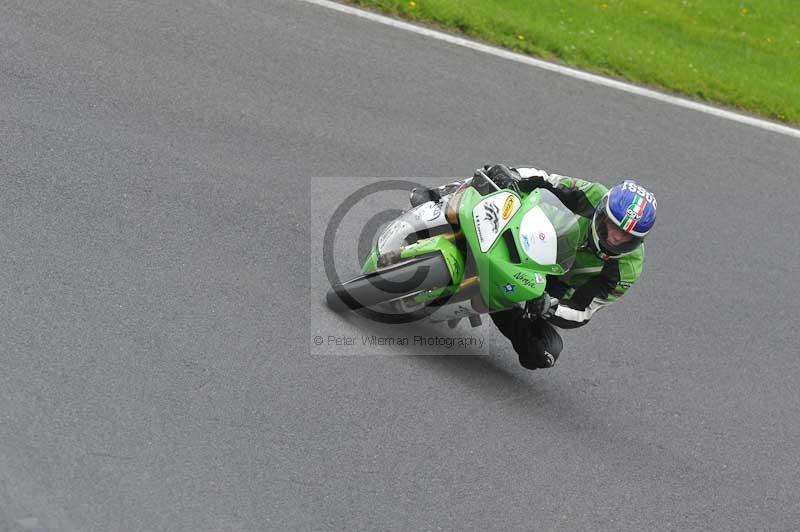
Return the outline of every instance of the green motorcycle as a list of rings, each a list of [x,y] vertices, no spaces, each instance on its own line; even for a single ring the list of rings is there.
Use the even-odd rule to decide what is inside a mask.
[[[507,309],[519,303],[540,297],[544,293],[547,275],[564,275],[572,265],[581,236],[577,217],[551,192],[539,188],[526,195],[514,190],[499,188],[480,170],[474,177],[464,182],[456,191],[437,202],[427,202],[405,212],[382,231],[362,266],[362,275],[332,287],[327,293],[327,304],[334,312],[359,311],[382,321],[406,322],[425,317],[435,322],[448,322],[452,328],[464,317],[474,326],[480,325],[480,315]]]

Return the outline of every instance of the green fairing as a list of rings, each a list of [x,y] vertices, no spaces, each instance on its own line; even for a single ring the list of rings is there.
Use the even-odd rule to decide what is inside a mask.
[[[511,229],[521,263],[512,262],[506,240],[500,235],[485,253],[476,252],[474,258],[480,277],[480,291],[485,303],[493,311],[508,308],[518,303],[541,297],[545,289],[547,274],[560,275],[566,272],[560,265],[542,265],[529,258],[520,245],[518,235],[521,222],[525,214],[540,203],[540,190],[535,190],[520,200],[522,205],[509,220],[503,232]],[[474,207],[489,196],[482,196],[472,187],[465,191],[459,209],[459,217],[462,229],[473,250],[480,250],[478,235],[472,217]],[[506,287],[512,288],[509,292]],[[537,279],[536,273],[540,274]]]

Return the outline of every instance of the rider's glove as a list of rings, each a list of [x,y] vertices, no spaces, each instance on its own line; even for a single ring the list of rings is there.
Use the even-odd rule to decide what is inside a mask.
[[[503,165],[488,165],[483,167],[482,171],[500,188],[503,189],[509,188],[516,189],[519,178],[518,174],[507,167]]]
[[[532,319],[548,319],[554,315],[559,304],[559,300],[550,296],[546,291],[542,296],[536,299],[528,301],[526,304],[526,312]]]

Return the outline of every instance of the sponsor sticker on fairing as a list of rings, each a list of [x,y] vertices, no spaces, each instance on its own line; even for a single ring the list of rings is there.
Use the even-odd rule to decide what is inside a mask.
[[[508,220],[511,216],[514,211],[515,211],[515,207],[517,202],[517,198],[511,194],[505,201],[502,208],[501,215],[502,220]]]
[[[473,209],[472,213],[481,252],[485,252],[491,247],[507,224],[510,219],[520,207],[520,202],[512,193],[502,192],[493,195],[478,203]]]

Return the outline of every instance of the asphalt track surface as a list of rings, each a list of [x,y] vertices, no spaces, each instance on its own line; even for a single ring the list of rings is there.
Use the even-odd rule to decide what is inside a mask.
[[[230,531],[413,530],[796,530],[800,519],[800,365],[797,354],[799,145],[796,139],[600,87],[295,1],[45,2],[4,1],[0,11],[0,530],[60,532],[98,530]],[[552,171],[613,182],[618,176],[638,176],[659,195],[659,223],[649,242],[645,273],[623,302],[599,313],[588,327],[564,333],[566,349],[555,370],[529,372],[518,365],[509,345],[490,325],[437,330],[443,335],[480,335],[490,347],[454,355],[428,356],[424,349],[393,347],[388,356],[315,355],[310,331],[335,335],[356,325],[322,308],[319,223],[324,224],[352,184],[374,182],[376,177],[459,176],[493,161],[534,164]],[[403,207],[405,196],[378,200],[369,208]]]

